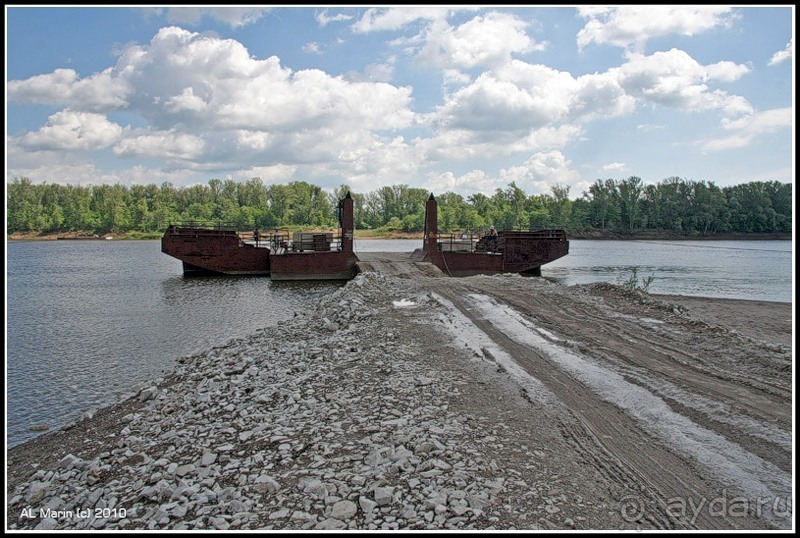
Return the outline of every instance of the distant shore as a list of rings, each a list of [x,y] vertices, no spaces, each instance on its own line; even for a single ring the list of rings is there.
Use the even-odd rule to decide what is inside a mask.
[[[692,240],[793,240],[793,233],[717,233],[704,235],[683,233],[660,230],[644,230],[628,234],[624,234],[607,230],[590,230],[592,231],[568,233],[568,239],[595,240],[679,240],[683,241]]]
[[[793,240],[793,233],[718,233],[706,235],[697,235],[658,230],[645,230],[628,234],[624,234],[608,230],[591,230],[583,232],[571,232],[567,234],[568,239],[573,240],[674,240],[678,241],[699,240]],[[7,241],[39,241],[62,240],[153,240],[160,239],[162,233],[149,233],[137,232],[94,234],[82,232],[51,233],[47,234],[35,232],[15,232],[7,235]],[[424,232],[380,232],[373,230],[355,230],[355,240],[388,239],[423,240]]]

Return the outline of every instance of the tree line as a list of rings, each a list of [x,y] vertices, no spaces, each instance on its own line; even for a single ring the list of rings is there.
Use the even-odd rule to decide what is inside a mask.
[[[692,235],[710,235],[718,233],[792,233],[792,186],[775,181],[761,181],[720,188],[710,181],[693,181],[672,177],[655,184],[644,184],[641,178],[633,176],[623,179],[597,179],[581,197],[571,201],[568,186],[554,185],[548,194],[528,195],[513,182],[489,196],[480,193],[464,196],[451,192],[437,195],[440,231],[483,230],[493,225],[500,229],[564,228],[573,234],[601,229],[629,235],[642,230],[661,230]],[[343,184],[330,192],[304,181],[266,185],[257,177],[244,182],[212,179],[205,185],[178,187],[171,184],[74,186],[54,183],[34,184],[24,176],[7,184],[7,233],[22,232],[56,233],[163,232],[170,223],[185,222],[225,223],[243,229],[264,228],[338,227],[337,203],[351,188]],[[423,231],[425,207],[430,191],[405,185],[393,185],[365,193],[353,193],[355,228],[410,232]]]

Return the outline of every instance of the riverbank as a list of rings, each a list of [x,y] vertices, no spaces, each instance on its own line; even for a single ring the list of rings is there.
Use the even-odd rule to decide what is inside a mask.
[[[15,232],[7,235],[7,241],[41,241],[74,240],[86,241],[97,240],[151,240],[160,239],[163,233],[125,232],[111,232],[103,234],[95,234],[83,232],[49,233],[29,232]]]
[[[26,232],[15,232],[7,235],[7,241],[44,241],[67,240],[157,240],[161,238],[162,233],[124,232],[112,232],[104,234],[94,234],[82,232],[52,233]],[[424,233],[386,232],[377,232],[373,230],[357,230],[354,235],[354,239],[358,240],[381,239],[422,239]],[[323,230],[326,232],[338,234],[338,230]]]
[[[727,233],[693,234],[682,233],[659,230],[642,230],[630,233],[621,233],[609,230],[590,230],[583,232],[574,232],[568,233],[568,239],[597,240],[660,240],[665,241],[712,240],[729,241],[740,240],[744,241],[755,240],[793,240],[793,233]]]
[[[625,234],[607,230],[593,230],[582,232],[568,232],[568,239],[593,240],[673,240],[677,241],[696,240],[793,240],[793,234],[753,233],[719,233],[706,235],[686,234],[656,230],[648,230]],[[7,235],[7,241],[32,241],[69,240],[147,240],[160,239],[162,233],[145,233],[139,232],[117,233],[109,233],[100,235],[75,232],[51,234],[44,234],[36,232],[17,232]],[[375,230],[356,230],[353,237],[357,240],[382,239],[400,239],[423,240],[424,232],[379,232]]]
[[[560,286],[538,279],[507,276],[454,279],[428,277],[400,278],[367,272],[322,299],[314,312],[296,312],[294,319],[180,361],[174,372],[141,388],[120,403],[60,431],[49,433],[7,451],[7,529],[496,529],[756,529],[789,528],[782,514],[689,517],[666,511],[664,495],[713,499],[724,490],[751,500],[766,493],[779,497],[791,492],[791,304],[651,296],[608,285]],[[596,379],[602,379],[600,365],[628,364],[625,380],[606,375],[609,385],[630,383],[692,418],[680,434],[650,429],[674,420],[667,409],[651,424],[641,423],[634,413],[586,381],[574,386],[567,364],[556,363],[560,354],[594,364]],[[683,434],[703,441],[706,429],[727,441],[710,437],[695,448],[680,443]],[[741,451],[747,456],[738,476],[725,474],[738,466]],[[512,313],[536,326],[524,330]],[[676,357],[664,371],[657,371],[668,357]],[[529,344],[515,343],[525,330]],[[751,319],[774,320],[755,327]],[[668,379],[683,386],[670,390]]]

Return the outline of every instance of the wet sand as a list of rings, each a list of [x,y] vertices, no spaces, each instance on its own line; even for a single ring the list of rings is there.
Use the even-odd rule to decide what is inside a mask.
[[[653,296],[667,301],[682,305],[695,315],[714,323],[728,327],[746,336],[791,347],[793,341],[792,337],[793,325],[793,303],[697,297],[678,295],[653,294]]]

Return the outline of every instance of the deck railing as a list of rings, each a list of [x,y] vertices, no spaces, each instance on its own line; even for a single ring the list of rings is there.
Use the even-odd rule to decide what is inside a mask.
[[[439,250],[445,252],[468,252],[485,251],[487,246],[485,242],[486,233],[468,232],[440,234],[437,242]],[[502,251],[507,240],[531,240],[566,241],[566,232],[562,229],[541,229],[536,231],[516,230],[505,230],[498,232],[496,246],[492,249],[496,251]]]
[[[190,220],[171,223],[165,233],[171,235],[195,235],[200,231],[205,235],[227,235],[234,234],[244,243],[260,247],[268,247],[275,253],[287,252],[324,251],[337,251],[342,249],[342,236],[331,232],[313,232],[297,231],[293,232],[287,228],[267,230],[242,230],[234,224],[211,221]]]

